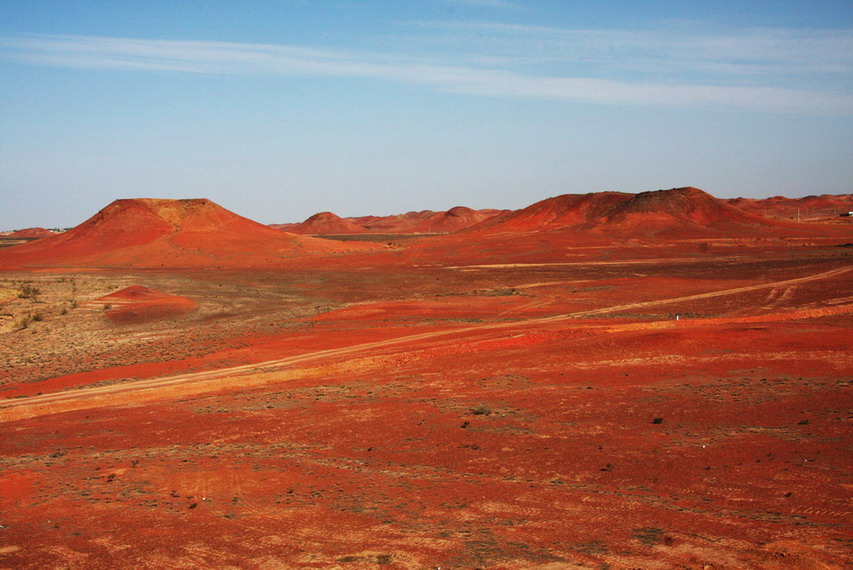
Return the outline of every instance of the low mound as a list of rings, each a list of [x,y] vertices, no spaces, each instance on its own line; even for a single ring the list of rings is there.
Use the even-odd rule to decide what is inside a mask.
[[[378,248],[375,244],[347,244],[281,232],[238,215],[206,199],[169,200],[165,199],[121,199],[112,203],[88,220],[65,233],[44,238],[32,243],[8,248],[0,253],[0,267],[32,267],[45,266],[176,268],[187,267],[233,267],[274,266],[289,257]]]
[[[24,238],[29,239],[40,238],[55,235],[54,231],[39,227],[27,228],[8,233],[3,235],[4,238]]]
[[[188,313],[196,308],[195,302],[185,297],[174,295],[153,290],[143,286],[134,285],[99,298],[90,303],[103,306],[105,316],[115,324],[133,324],[174,317]]]
[[[784,220],[815,221],[820,222],[837,219],[841,215],[853,211],[853,194],[824,195],[813,195],[800,198],[789,198],[781,196],[775,196],[763,199],[737,198],[726,200],[727,203],[748,212],[767,218]]]
[[[321,212],[311,216],[303,222],[292,227],[287,231],[300,234],[328,235],[345,234],[356,234],[365,232],[364,228],[348,219],[344,219],[331,212]]]

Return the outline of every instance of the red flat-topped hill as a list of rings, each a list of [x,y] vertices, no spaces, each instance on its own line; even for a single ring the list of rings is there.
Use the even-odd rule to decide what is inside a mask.
[[[0,267],[62,266],[101,267],[227,267],[276,266],[282,259],[309,254],[326,254],[351,251],[377,249],[373,244],[348,244],[284,233],[238,215],[206,199],[171,200],[167,199],[121,199],[115,201],[88,220],[67,232],[0,252]]]

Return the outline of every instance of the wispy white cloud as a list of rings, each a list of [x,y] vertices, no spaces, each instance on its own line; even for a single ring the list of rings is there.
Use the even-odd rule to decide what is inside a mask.
[[[815,89],[771,81],[731,81],[731,74],[767,77],[769,65],[773,73],[828,74],[844,77],[848,84],[853,50],[826,58],[825,53],[850,45],[851,33],[814,33],[809,41],[789,42],[793,33],[767,31],[747,38],[715,37],[694,41],[675,37],[667,45],[664,39],[639,33],[554,30],[489,24],[479,26],[489,34],[524,47],[512,50],[509,42],[497,49],[493,40],[481,38],[482,52],[452,59],[439,53],[419,56],[285,45],[204,41],[137,39],[81,36],[31,36],[0,39],[0,56],[36,65],[135,71],[139,70],[218,75],[256,75],[358,77],[426,85],[442,91],[474,95],[540,99],[605,104],[659,105],[729,107],[776,112],[803,112],[829,114],[853,114],[853,96],[848,89]],[[690,82],[675,76],[643,69],[675,64],[696,74]],[[560,66],[548,66],[548,58],[593,65],[597,73],[584,73]],[[629,74],[601,73],[601,68],[620,65],[631,67]],[[620,54],[635,54],[620,64]],[[744,45],[750,48],[751,57],[743,54]],[[529,42],[543,42],[531,48]]]
[[[629,70],[658,73],[681,74],[687,71],[753,75],[822,73],[853,74],[853,30],[768,29],[758,28],[735,30],[725,33],[704,33],[687,24],[653,30],[602,30],[570,29],[484,22],[417,22],[413,25],[427,31],[423,35],[411,34],[405,38],[409,42],[426,45],[428,49],[463,50],[472,55],[480,54],[496,62],[523,64],[547,63],[592,64],[603,66],[605,70]]]

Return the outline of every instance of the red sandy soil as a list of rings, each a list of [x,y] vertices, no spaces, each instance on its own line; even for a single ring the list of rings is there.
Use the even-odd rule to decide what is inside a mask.
[[[257,269],[7,274],[7,285],[36,279],[42,297],[15,301],[41,303],[45,319],[0,337],[15,365],[0,371],[0,551],[0,566],[18,568],[246,567],[251,568],[845,568],[851,565],[850,377],[853,318],[853,252],[838,245],[839,227],[808,238],[720,237],[701,242],[661,237],[663,224],[637,238],[651,243],[571,244],[577,221],[570,232],[554,227],[522,233],[463,232],[475,247],[447,238],[426,238],[397,252],[339,255],[333,265],[310,257],[293,258],[286,271]],[[654,209],[646,200],[625,208],[603,207],[594,219],[627,229],[633,216],[666,221],[681,236],[698,221],[752,224],[713,203],[682,204],[683,191]],[[130,301],[169,303],[194,303],[195,310],[156,320],[115,323],[108,314]],[[65,313],[48,311],[53,289],[58,300],[74,291],[81,301]],[[106,295],[93,292],[115,282],[139,285]],[[543,220],[573,216],[570,204],[563,213],[539,212]],[[541,244],[541,251],[522,251],[518,243]],[[594,197],[583,202],[588,213],[601,206]],[[772,232],[801,228],[767,224]]]

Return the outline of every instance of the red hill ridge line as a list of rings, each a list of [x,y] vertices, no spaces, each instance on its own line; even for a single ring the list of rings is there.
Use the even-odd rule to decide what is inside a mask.
[[[49,237],[0,252],[0,266],[58,266],[69,265],[99,267],[227,267],[276,266],[287,257],[376,249],[376,244],[347,244],[281,232],[236,214],[206,199],[169,200],[165,199],[121,199],[115,201],[81,224],[65,233]]]
[[[279,267],[288,259],[361,252],[374,252],[387,248],[379,244],[327,240],[279,231],[230,212],[208,200],[119,199],[70,231],[0,251],[0,268],[45,267],[171,268]],[[719,238],[759,238],[795,236],[849,237],[849,224],[799,224],[772,220],[741,210],[698,189],[689,187],[632,194],[617,192],[563,195],[541,201],[520,210],[493,216],[494,212],[458,207],[445,212],[416,212],[389,218],[356,218],[349,220],[379,234],[404,229],[413,233],[451,233],[457,226],[471,226],[447,237],[450,241],[461,238],[471,243],[471,231],[491,240],[502,240],[504,245],[519,252],[532,247],[540,252],[562,246],[566,239],[587,243],[632,240]],[[344,220],[330,213],[320,213],[311,223],[339,226]],[[526,244],[525,239],[543,232],[554,234],[547,244]],[[448,248],[440,241],[432,243],[437,255]],[[479,215],[492,217],[470,225]],[[381,232],[378,220],[385,220]]]
[[[792,234],[807,235],[815,230],[804,225],[770,220],[741,210],[694,187],[686,187],[633,194],[617,192],[561,195],[535,203],[523,209],[496,217],[470,228],[463,233],[474,231],[489,234],[534,232],[559,230],[571,232],[580,236],[608,235],[622,239],[645,239],[657,237],[671,239],[684,239],[715,236],[752,237]]]
[[[833,195],[825,194],[820,196],[812,195],[794,199],[781,196],[775,196],[763,199],[737,198],[726,200],[727,203],[748,212],[766,217],[795,220],[799,215],[802,219],[817,218],[832,219],[849,212],[853,211],[853,194],[845,194]]]
[[[294,233],[316,235],[339,235],[364,233],[385,234],[404,234],[447,233],[459,231],[507,211],[490,209],[476,210],[462,206],[458,206],[446,211],[436,212],[429,210],[386,216],[367,216],[351,218],[342,218],[330,212],[321,212],[313,215],[303,222],[294,224],[274,224],[269,227]]]

